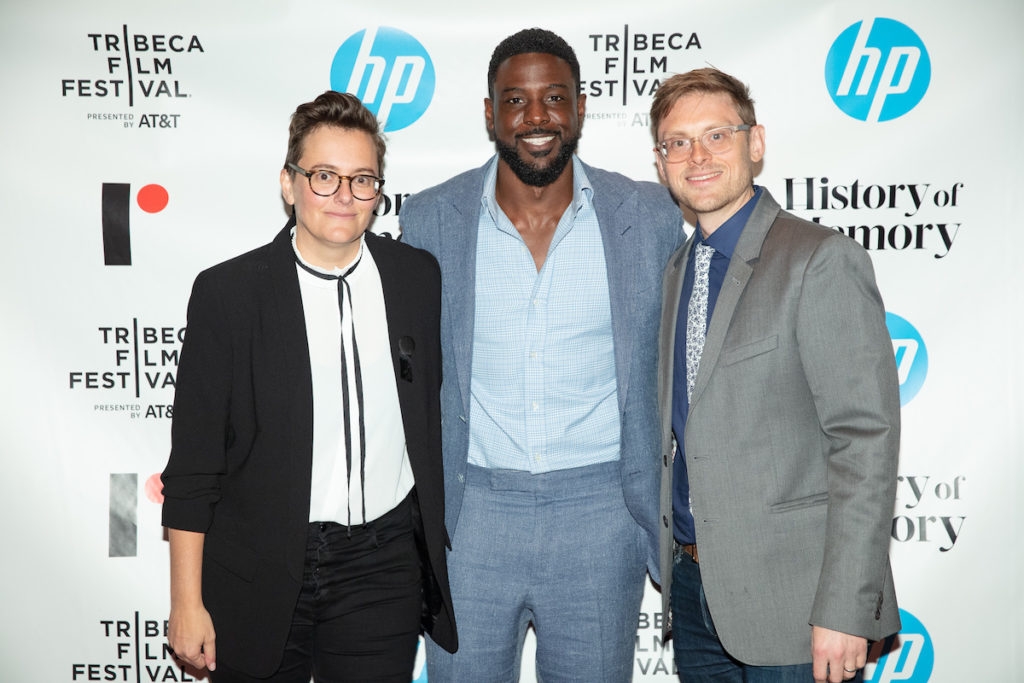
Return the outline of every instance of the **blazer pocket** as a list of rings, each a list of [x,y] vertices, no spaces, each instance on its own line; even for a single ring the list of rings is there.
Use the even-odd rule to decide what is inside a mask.
[[[207,536],[205,544],[205,552],[208,559],[220,566],[225,570],[247,582],[251,582],[255,575],[257,563],[255,553],[245,547],[219,536]]]
[[[413,371],[411,362],[415,349],[415,342],[413,337],[407,335],[401,337],[398,342],[400,359],[400,378],[408,382],[413,382]]]
[[[778,346],[778,335],[772,335],[772,336],[723,351],[721,356],[723,365],[729,365],[775,350]]]
[[[781,513],[827,504],[830,495],[826,492],[816,494],[774,504],[769,507],[769,511],[773,513]]]

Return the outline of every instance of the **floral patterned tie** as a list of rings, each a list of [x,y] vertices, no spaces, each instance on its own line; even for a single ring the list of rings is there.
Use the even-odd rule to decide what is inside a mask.
[[[686,336],[686,365],[687,401],[691,399],[706,336],[710,263],[715,250],[703,243],[698,243],[696,247],[694,273],[694,283],[688,306]]]

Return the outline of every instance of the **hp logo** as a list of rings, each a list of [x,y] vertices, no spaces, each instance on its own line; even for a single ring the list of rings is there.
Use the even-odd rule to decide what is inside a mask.
[[[412,683],[428,683],[428,673],[426,663],[425,644],[424,637],[420,636],[415,660],[413,673],[414,677]]]
[[[933,671],[935,656],[933,643],[922,622],[905,610],[900,609],[902,629],[898,635],[891,636],[874,644],[868,657],[869,662],[864,671],[864,683],[891,683],[895,681],[904,681],[910,683],[927,683]],[[872,662],[877,654],[877,662]]]
[[[886,323],[892,342],[896,360],[899,380],[901,405],[905,405],[911,401],[923,385],[928,367],[927,349],[921,336],[911,323],[897,315],[886,312]]]
[[[914,31],[900,22],[885,17],[852,24],[836,38],[827,56],[825,71],[826,84],[831,98],[843,112],[856,119],[869,122],[887,121],[905,115],[921,101],[930,83],[931,69],[930,60],[924,44]]]
[[[350,36],[339,48],[332,63],[330,80],[332,89],[353,94],[360,98],[367,108],[376,115],[385,132],[399,130],[413,124],[425,111],[431,102],[435,86],[435,71],[428,53],[416,39],[403,31],[388,27],[364,29]]]

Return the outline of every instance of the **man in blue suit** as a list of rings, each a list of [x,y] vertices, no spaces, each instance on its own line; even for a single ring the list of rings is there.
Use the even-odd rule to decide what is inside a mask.
[[[635,635],[647,564],[657,574],[659,455],[656,389],[656,360],[662,271],[668,256],[682,241],[681,216],[665,188],[589,167],[574,155],[585,110],[576,55],[564,40],[547,30],[527,29],[505,39],[495,50],[489,65],[485,121],[499,153],[482,166],[409,198],[400,212],[404,241],[433,253],[442,270],[442,424],[447,526],[452,542],[448,560],[454,607],[460,627],[460,648],[454,656],[429,643],[428,666],[431,683],[516,681],[525,630],[532,621],[537,635],[537,676],[541,681],[630,681]]]

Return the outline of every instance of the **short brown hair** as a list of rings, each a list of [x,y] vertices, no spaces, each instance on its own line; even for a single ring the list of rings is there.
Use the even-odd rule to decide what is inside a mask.
[[[302,155],[305,140],[314,131],[323,126],[333,126],[344,129],[363,131],[370,135],[376,147],[379,174],[383,175],[383,167],[386,145],[379,128],[379,124],[374,114],[369,111],[355,95],[333,91],[326,91],[311,102],[299,105],[291,116],[288,145],[285,163],[285,169],[294,174],[286,164],[291,163],[297,164]]]
[[[734,77],[714,68],[702,68],[674,75],[660,85],[655,93],[650,112],[650,118],[652,134],[657,142],[658,128],[661,122],[679,99],[692,93],[724,93],[730,96],[743,123],[753,126],[757,124],[753,101],[746,85]]]

